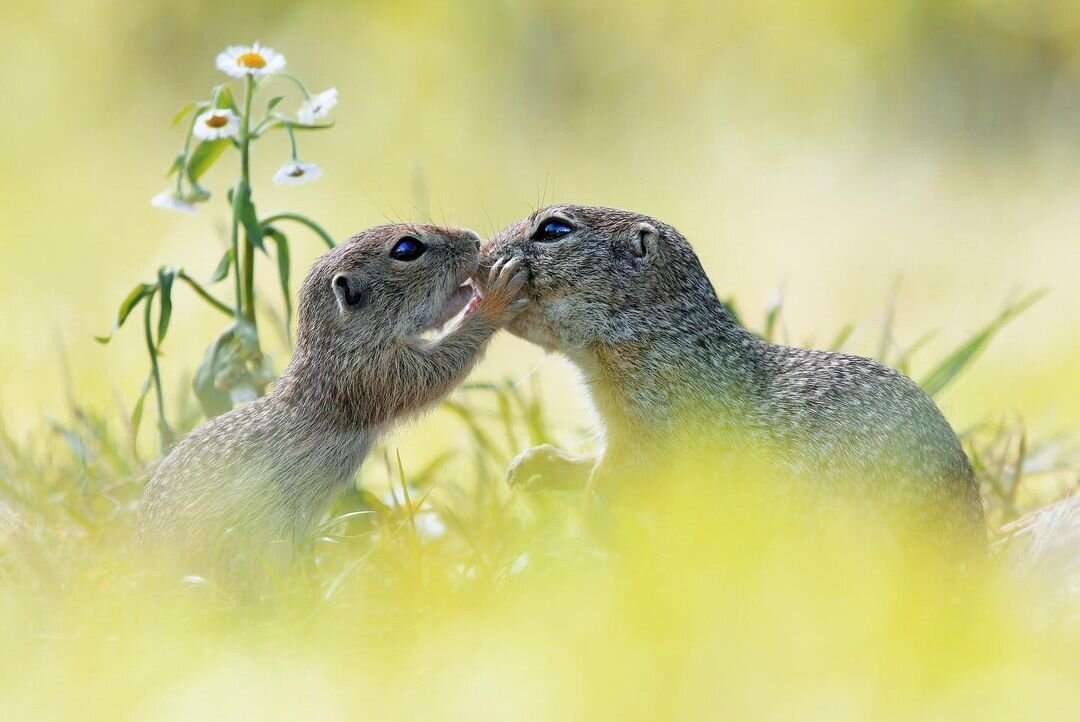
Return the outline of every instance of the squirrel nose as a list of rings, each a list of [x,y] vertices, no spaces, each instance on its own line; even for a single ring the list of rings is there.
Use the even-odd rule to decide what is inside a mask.
[[[463,234],[467,240],[472,240],[477,250],[479,250],[481,246],[481,240],[479,235],[474,231],[466,229]]]

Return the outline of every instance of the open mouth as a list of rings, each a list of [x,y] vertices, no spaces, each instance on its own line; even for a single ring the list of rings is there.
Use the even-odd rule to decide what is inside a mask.
[[[459,315],[477,296],[476,290],[471,280],[467,280],[452,291],[426,331],[440,332],[447,323]]]

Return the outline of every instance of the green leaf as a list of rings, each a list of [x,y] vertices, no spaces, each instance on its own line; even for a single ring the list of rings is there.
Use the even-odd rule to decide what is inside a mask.
[[[226,412],[232,407],[231,399],[227,391],[219,388],[217,383],[218,371],[223,348],[231,342],[234,331],[232,325],[217,337],[208,348],[200,364],[192,381],[193,390],[206,417],[211,418]]]
[[[135,287],[121,303],[118,309],[117,318],[109,334],[105,336],[95,336],[95,340],[103,344],[107,344],[115,333],[124,323],[134,308],[145,298],[156,289],[156,285],[152,284],[141,283]]]
[[[268,114],[272,112],[274,108],[284,100],[284,96],[276,96],[269,101],[267,105],[266,112]]]
[[[333,122],[322,124],[302,125],[295,122],[282,119],[277,119],[267,127],[268,130],[275,129],[284,128],[287,124],[291,126],[294,131],[313,131],[330,129],[334,127],[335,123]]]
[[[230,88],[228,84],[222,84],[214,88],[214,102],[213,107],[219,109],[229,109],[235,112],[238,110]]]
[[[227,276],[232,263],[232,249],[228,248],[225,252],[216,267],[208,282],[210,284],[219,282]]]
[[[180,153],[175,157],[166,174],[166,179],[183,169],[185,157],[184,153]]]
[[[834,338],[828,349],[835,352],[841,351],[844,346],[851,336],[855,329],[855,325],[850,323],[840,329],[840,330]]]
[[[292,310],[292,301],[290,287],[290,252],[288,240],[285,234],[272,227],[264,227],[264,234],[275,241],[277,249],[277,261],[280,285],[284,300],[286,312],[285,321],[285,327],[287,331],[291,328]]]
[[[191,155],[187,163],[187,173],[190,180],[195,183],[213,164],[231,144],[230,139],[221,138],[214,140],[200,142]]]
[[[171,126],[174,127],[178,125],[188,114],[195,110],[198,104],[195,100],[181,107],[171,120]]]
[[[177,278],[187,283],[192,289],[199,296],[210,305],[219,311],[231,317],[234,315],[234,310],[222,302],[217,299],[189,275],[181,269],[177,274]]]
[[[334,122],[329,122],[331,123],[307,125],[302,125],[294,123],[292,125],[294,131],[315,131],[333,128],[335,124]]]
[[[250,186],[241,180],[237,185],[239,195],[237,199],[240,220],[244,228],[247,239],[262,252],[266,252],[263,242],[263,231],[257,217],[255,208],[251,200]]]
[[[287,212],[275,214],[263,220],[263,225],[266,226],[281,220],[291,220],[306,226],[320,237],[327,246],[331,249],[335,247],[335,243],[332,237],[320,226],[309,218],[300,214]]]
[[[171,294],[174,281],[180,270],[177,266],[161,267],[158,272],[159,300],[160,309],[159,314],[157,345],[160,346],[166,335],[171,318],[172,310],[172,303]]]
[[[901,352],[899,357],[894,364],[895,368],[906,375],[909,373],[909,367],[912,356],[936,336],[940,329],[932,329],[920,337],[913,343]]]
[[[212,195],[210,191],[201,186],[196,182],[192,180],[190,190],[183,196],[185,201],[192,203],[199,203],[208,201]]]
[[[1039,291],[1031,294],[1003,310],[1000,315],[950,354],[920,381],[920,385],[928,395],[933,396],[939,393],[963,371],[988,344],[995,334],[1007,323],[1023,312],[1044,295],[1045,291]]]
[[[143,414],[145,401],[151,388],[151,383],[152,377],[149,376],[144,383],[133,408],[130,421],[132,438],[132,447],[135,448],[137,444],[137,440]]]
[[[721,305],[728,314],[740,325],[745,326],[742,321],[737,308],[734,298],[729,298],[727,299],[720,299]]]
[[[251,387],[260,395],[271,379],[266,357],[260,351],[256,327],[245,321],[237,321],[225,329],[211,344],[197,370],[193,382],[193,389],[205,414],[211,418],[232,408],[232,391]]]

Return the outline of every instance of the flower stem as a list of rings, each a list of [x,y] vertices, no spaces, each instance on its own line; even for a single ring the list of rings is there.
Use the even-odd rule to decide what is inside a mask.
[[[251,238],[249,230],[245,227],[243,262],[237,256],[237,273],[243,272],[243,294],[240,306],[242,317],[254,326],[256,325],[255,316],[254,281],[254,252],[256,239]],[[250,146],[251,138],[250,127],[252,102],[255,91],[255,79],[249,73],[245,78],[244,106],[240,131],[241,171],[241,182],[245,188],[244,203],[250,203]]]
[[[194,279],[184,271],[182,269],[177,276],[184,281],[202,298],[219,311],[227,315],[231,315],[233,310],[213,296]]]
[[[297,77],[287,73],[278,73],[278,75],[291,81],[297,85],[306,100],[310,100],[310,94],[303,83]]]
[[[291,147],[291,159],[295,162],[298,160],[297,155],[297,149],[294,129],[292,123],[285,120],[284,124],[289,136]]]
[[[281,220],[290,220],[302,224],[306,226],[322,239],[328,248],[335,248],[335,242],[328,232],[312,220],[300,214],[296,213],[282,212],[270,216],[261,220],[261,224],[265,227],[271,225],[275,222]]]
[[[180,166],[177,171],[176,196],[182,196],[182,181],[187,171],[187,167],[190,156],[190,148],[193,136],[194,127],[200,112],[197,106],[192,113],[192,119],[188,127],[182,152]]]
[[[158,359],[158,352],[153,339],[151,320],[152,302],[156,289],[147,298],[144,304],[144,332],[151,363],[151,377],[155,393],[155,397],[158,413],[158,429],[162,453],[164,453],[172,443],[173,433],[165,417],[165,408]]]
[[[232,196],[232,223],[230,245],[234,268],[235,290],[235,297],[234,312],[238,321],[243,318],[243,296],[239,252],[239,236],[240,214],[243,201],[244,189],[243,180],[234,185]]]

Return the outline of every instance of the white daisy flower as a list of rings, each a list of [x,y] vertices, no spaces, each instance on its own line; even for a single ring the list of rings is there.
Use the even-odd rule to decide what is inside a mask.
[[[196,206],[184,199],[180,193],[174,190],[166,190],[154,196],[151,200],[151,205],[158,208],[189,214],[196,214]]]
[[[324,118],[332,108],[336,106],[338,101],[338,92],[336,88],[331,88],[308,99],[302,104],[297,112],[297,117],[300,124],[309,126],[314,124],[316,120]]]
[[[221,138],[228,138],[238,136],[240,128],[240,117],[230,109],[213,109],[203,113],[197,117],[192,131],[195,137],[205,140],[215,140]]]
[[[273,177],[273,183],[280,185],[295,185],[310,182],[317,179],[322,175],[322,171],[320,167],[314,164],[295,160],[287,163],[280,167]]]
[[[257,42],[251,46],[231,46],[217,56],[216,65],[218,69],[233,77],[241,78],[249,74],[257,79],[273,73],[280,72],[285,68],[286,60],[284,56],[270,48],[260,46]]]

